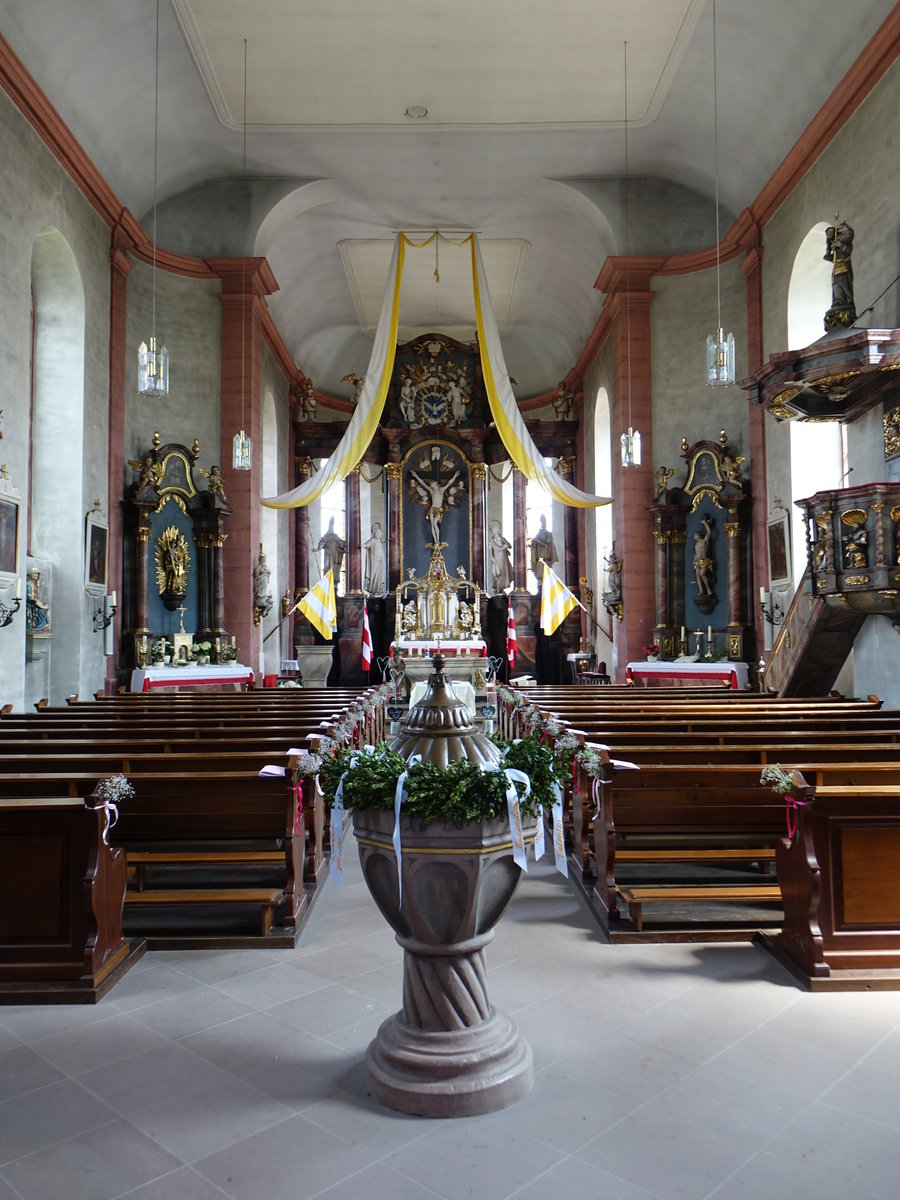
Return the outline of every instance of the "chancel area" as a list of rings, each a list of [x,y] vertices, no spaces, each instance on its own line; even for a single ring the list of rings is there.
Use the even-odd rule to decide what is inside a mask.
[[[425,5],[412,12],[389,0],[320,8],[261,0],[0,0],[2,398],[0,402],[0,1197],[423,1197],[610,1195],[635,1200],[896,1196],[900,1042],[900,168],[893,141],[900,104],[900,4],[714,0]],[[456,741],[550,756],[556,790],[521,846],[517,839],[537,767],[510,777],[499,870],[522,876],[508,909],[483,896],[463,962],[447,929],[460,877],[489,875],[488,850],[452,848],[417,890],[402,872],[415,759],[456,761]],[[452,1037],[503,1010],[521,1037],[516,1094],[456,1112],[383,1103],[371,1064],[396,1009]],[[352,771],[420,734],[382,833],[354,833]],[[450,983],[429,1015],[417,989],[434,958],[474,975],[475,1017]],[[440,900],[428,921],[411,915],[426,894]],[[347,766],[340,793],[326,778],[332,760]],[[444,947],[421,953],[425,924]]]

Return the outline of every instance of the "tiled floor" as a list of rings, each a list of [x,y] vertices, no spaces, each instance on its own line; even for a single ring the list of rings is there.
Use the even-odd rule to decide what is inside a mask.
[[[492,1001],[515,1019],[534,1049],[536,1078],[530,1097],[489,1117],[444,1122],[404,1117],[369,1100],[361,1059],[381,1020],[399,1006],[400,953],[364,887],[350,854],[344,891],[325,886],[297,950],[150,954],[98,1006],[0,1008],[0,1200],[98,1200],[127,1196],[137,1200],[246,1200],[475,1198],[534,1200],[863,1200],[900,1195],[900,995],[893,993],[809,995],[753,944],[603,945],[576,893],[547,867],[532,867],[488,952]]]

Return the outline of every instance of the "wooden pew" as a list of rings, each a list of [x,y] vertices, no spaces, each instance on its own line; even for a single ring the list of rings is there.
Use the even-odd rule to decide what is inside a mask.
[[[218,849],[221,844],[274,847],[281,840],[279,883],[258,900],[260,910],[272,906],[278,927],[271,939],[274,945],[293,945],[300,920],[310,903],[304,885],[305,821],[298,813],[292,777],[260,776],[257,770],[220,772],[207,770],[200,776],[177,771],[133,772],[128,776],[136,795],[119,807],[119,820],[110,837],[122,849],[153,846]],[[96,772],[48,771],[37,773],[0,773],[0,798],[43,798],[64,795],[75,797],[98,781]],[[171,895],[152,901],[145,889],[140,900],[126,902],[142,905],[186,902]],[[227,906],[231,898],[223,894],[206,896],[209,905]],[[251,902],[248,896],[235,895],[233,903],[244,906]],[[224,894],[229,889],[218,887],[206,890]],[[195,939],[184,937],[180,944],[196,944]],[[241,940],[231,939],[229,944],[242,944]],[[197,897],[191,903],[204,903]]]
[[[127,872],[124,852],[110,848],[103,839],[106,815],[103,803],[96,795],[85,799],[49,794],[43,797],[9,795],[0,799],[0,1004],[93,1003],[99,1000],[145,952],[143,940],[130,945],[122,936],[122,909]]]
[[[765,939],[766,946],[812,990],[900,988],[900,787],[886,783],[831,784],[811,782],[795,767],[791,772],[797,782],[798,805],[794,836],[780,839],[777,848],[779,879],[783,889],[784,923],[779,935]]]

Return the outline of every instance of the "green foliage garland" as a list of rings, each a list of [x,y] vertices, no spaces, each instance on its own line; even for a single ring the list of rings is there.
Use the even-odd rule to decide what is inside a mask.
[[[509,767],[523,771],[531,781],[531,794],[526,798],[524,785],[517,784],[523,815],[531,816],[554,801],[553,782],[563,778],[563,768],[550,745],[532,735],[514,743],[507,743],[494,739],[504,755],[500,771],[486,771],[467,760],[460,760],[443,769],[427,762],[418,762],[408,767],[406,760],[382,742],[370,753],[345,748],[323,760],[319,773],[319,779],[327,804],[331,805],[340,780],[344,777],[343,802],[346,810],[369,808],[393,809],[398,778],[408,768],[404,813],[427,822],[448,821],[459,824],[471,821],[505,818],[507,811],[506,795],[508,783],[502,768]]]

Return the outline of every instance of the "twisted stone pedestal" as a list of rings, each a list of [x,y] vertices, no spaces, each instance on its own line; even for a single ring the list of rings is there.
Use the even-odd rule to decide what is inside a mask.
[[[377,905],[394,929],[403,950],[403,1009],[383,1023],[366,1054],[367,1075],[372,1094],[385,1105],[406,1113],[437,1117],[478,1115],[504,1108],[529,1093],[533,1080],[532,1051],[508,1018],[494,1009],[488,998],[484,951],[517,886],[520,870],[513,860],[508,824],[503,821],[424,825],[401,817],[403,892],[402,908],[398,902],[398,869],[391,840],[394,813],[367,809],[353,815],[363,873]]]

